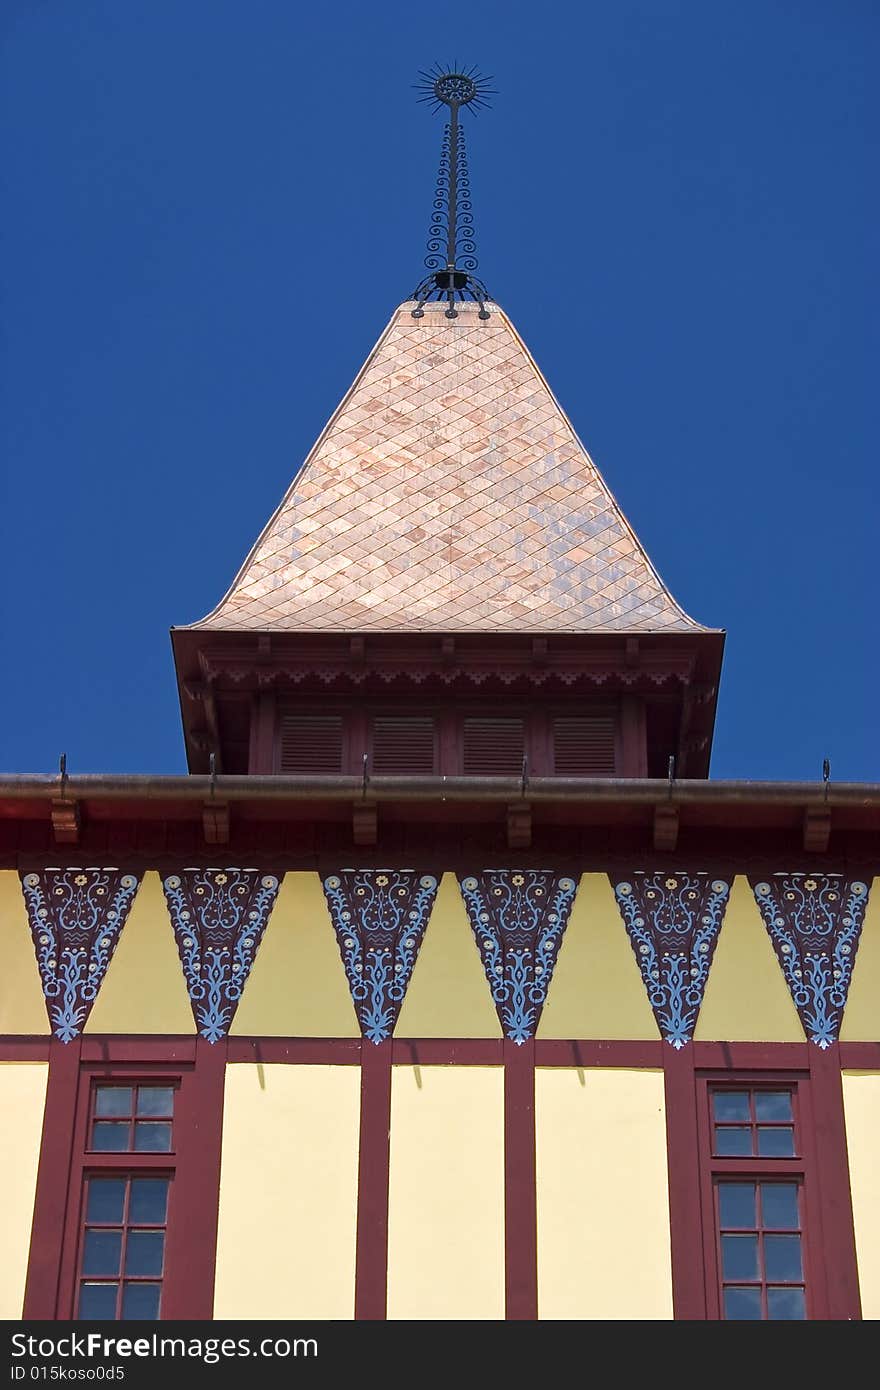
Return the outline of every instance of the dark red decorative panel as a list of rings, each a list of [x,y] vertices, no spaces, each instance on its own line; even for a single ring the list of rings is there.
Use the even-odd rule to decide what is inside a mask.
[[[377,1045],[390,1038],[397,1020],[439,885],[435,877],[410,870],[344,870],[325,878],[323,886],[358,1019],[364,1037]]]
[[[492,870],[460,877],[460,888],[505,1036],[518,1044],[534,1039],[577,888],[576,879],[545,870]]]
[[[112,868],[52,868],[22,874],[21,882],[52,1032],[67,1044],[81,1033],[104,977],[139,884],[138,876]]]
[[[808,1038],[823,1050],[838,1039],[869,894],[868,883],[839,874],[819,873],[779,873],[762,880],[751,879],[754,894]]]
[[[700,872],[636,871],[626,875],[609,875],[661,1035],[677,1050],[692,1041],[719,932],[730,893],[730,875],[723,879]]]
[[[210,1042],[216,1043],[227,1035],[279,890],[279,877],[250,869],[187,868],[164,879],[163,885],[195,1020],[200,1035]]]

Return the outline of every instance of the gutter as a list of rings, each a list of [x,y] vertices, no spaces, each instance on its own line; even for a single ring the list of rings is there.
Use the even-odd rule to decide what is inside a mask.
[[[821,806],[880,807],[880,783],[790,782],[608,778],[433,776],[249,775],[242,776],[189,774],[184,776],[110,775],[22,775],[0,776],[0,801],[146,800],[203,803],[213,799],[225,802],[258,801],[335,801],[504,802],[600,804],[604,803],[657,805],[661,803],[715,805],[753,803],[792,807]]]

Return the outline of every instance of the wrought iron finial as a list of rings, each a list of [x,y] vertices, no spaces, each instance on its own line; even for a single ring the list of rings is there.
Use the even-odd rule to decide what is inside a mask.
[[[430,273],[421,281],[411,297],[417,301],[412,317],[422,318],[424,304],[432,299],[446,303],[446,318],[457,318],[456,303],[470,299],[478,304],[482,320],[490,317],[485,303],[491,299],[483,283],[473,275],[478,263],[475,253],[475,236],[464,135],[458,113],[466,108],[474,114],[490,105],[488,98],[494,94],[488,83],[493,79],[481,76],[475,67],[464,71],[456,63],[447,68],[435,64],[430,71],[422,72],[415,88],[422,93],[418,100],[431,104],[433,112],[448,107],[449,119],[445,127],[425,265]]]

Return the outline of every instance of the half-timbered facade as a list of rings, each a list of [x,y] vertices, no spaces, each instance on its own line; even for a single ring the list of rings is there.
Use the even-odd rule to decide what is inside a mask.
[[[611,1319],[847,1319],[880,1315],[880,1021],[880,788],[862,785],[715,782],[707,778],[724,634],[693,621],[669,594],[509,319],[486,297],[402,303],[216,610],[172,634],[189,771],[181,777],[0,778],[0,1173],[3,1209],[0,1314],[38,1318]]]

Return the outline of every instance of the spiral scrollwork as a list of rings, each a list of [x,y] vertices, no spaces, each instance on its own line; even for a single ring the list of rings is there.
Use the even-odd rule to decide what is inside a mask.
[[[223,1039],[228,1033],[279,890],[279,877],[252,869],[187,868],[164,878],[163,886],[194,1017],[200,1035],[213,1044]]]
[[[652,874],[638,871],[623,879],[611,879],[615,894],[648,995],[650,1003],[664,1040],[677,1050],[692,1041],[717,940],[730,891],[730,881],[704,873],[660,872]]]
[[[139,884],[139,877],[113,868],[53,868],[22,874],[22,887],[52,1033],[65,1044],[75,1039],[81,1032],[102,983]]]
[[[461,876],[460,889],[496,1008],[505,1036],[519,1045],[534,1038],[546,998],[577,887],[575,879],[544,870],[487,870],[480,874]]]
[[[377,1045],[391,1037],[414,968],[438,887],[436,877],[409,870],[345,870],[329,875],[324,881],[324,890],[358,1021],[364,1037]]]
[[[752,882],[753,892],[808,1039],[824,1050],[838,1040],[869,894],[868,883],[837,874],[817,873],[790,873]]]

